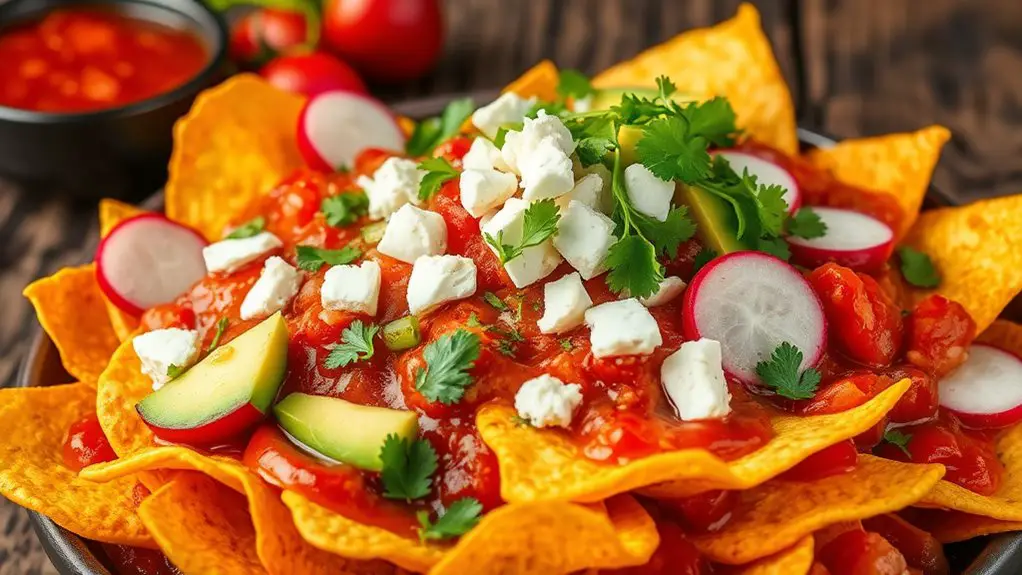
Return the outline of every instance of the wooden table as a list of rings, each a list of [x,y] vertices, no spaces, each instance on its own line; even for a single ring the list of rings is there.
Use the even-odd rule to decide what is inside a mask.
[[[801,124],[842,138],[913,129],[935,122],[949,126],[954,133],[936,174],[935,184],[961,200],[1022,191],[1022,24],[1022,3],[1017,0],[763,0],[755,2],[797,103]],[[539,59],[550,58],[562,66],[593,73],[682,31],[726,19],[734,13],[739,0],[446,0],[449,29],[446,55],[434,74],[409,86],[378,91],[388,100],[503,85]],[[27,193],[0,181],[0,351],[0,385],[11,380],[36,322],[19,293],[27,282],[87,257],[96,235],[95,204]],[[25,512],[0,500],[0,575],[53,572],[29,527]]]

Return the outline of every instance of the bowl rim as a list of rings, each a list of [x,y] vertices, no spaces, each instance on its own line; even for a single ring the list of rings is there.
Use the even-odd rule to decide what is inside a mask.
[[[92,7],[134,5],[152,8],[165,13],[174,13],[189,21],[188,29],[202,37],[211,32],[212,41],[205,65],[186,81],[169,90],[139,101],[132,102],[116,107],[84,112],[61,113],[30,110],[0,105],[0,121],[44,125],[83,123],[111,118],[140,115],[160,108],[195,93],[204,88],[225,62],[229,45],[227,26],[224,18],[201,1],[175,0],[63,0],[57,3],[46,2],[38,7],[29,9],[22,16],[29,20],[46,14],[54,9],[79,6]],[[0,14],[15,10],[27,0],[10,0],[6,5],[0,2]],[[130,15],[127,17],[160,23],[159,18],[149,19]],[[6,23],[0,26],[0,34],[8,27]]]
[[[49,559],[62,575],[112,575],[83,538],[65,529],[40,513],[28,509],[30,521]],[[990,536],[988,543],[965,570],[962,575],[1003,575],[1022,572],[1022,531]],[[46,334],[36,321],[28,352],[20,364],[14,386],[29,387],[36,383],[42,365],[51,359],[56,350]],[[458,98],[469,97],[481,102],[495,98],[499,90],[481,90],[464,93],[441,95],[409,100],[393,105],[391,109],[402,115],[420,118],[439,114],[448,101]],[[818,148],[832,147],[841,140],[810,129],[798,127],[799,143]],[[926,195],[942,205],[954,205],[958,203],[945,192],[931,185]],[[159,190],[144,201],[142,207],[152,210],[163,209],[163,191]]]

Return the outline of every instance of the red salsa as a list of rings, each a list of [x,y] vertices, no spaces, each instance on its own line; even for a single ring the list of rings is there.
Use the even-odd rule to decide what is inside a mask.
[[[12,26],[0,32],[0,105],[35,111],[64,113],[87,112],[112,108],[144,100],[170,90],[186,82],[200,71],[209,60],[208,49],[196,35],[190,32],[127,16],[116,11],[93,8],[66,8],[52,11],[40,20]]]
[[[115,460],[117,457],[103,431],[95,414],[91,414],[72,424],[68,430],[63,446],[63,454],[65,465],[74,471],[78,471],[91,465]]]

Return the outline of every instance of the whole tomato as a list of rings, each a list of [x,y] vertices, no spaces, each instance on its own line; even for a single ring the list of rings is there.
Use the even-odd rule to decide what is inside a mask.
[[[262,8],[251,11],[243,16],[232,26],[229,49],[231,57],[238,64],[247,67],[259,66],[279,55],[307,45],[308,31],[306,16],[299,12],[269,8]]]
[[[443,41],[443,26],[439,0],[327,0],[323,14],[323,44],[372,79],[384,82],[398,82],[418,78],[432,68],[441,53]]]
[[[274,86],[283,90],[311,96],[324,92],[338,90],[368,95],[368,90],[359,75],[349,66],[332,55],[320,52],[314,52],[307,54],[285,55],[273,59],[262,68],[259,73]]]

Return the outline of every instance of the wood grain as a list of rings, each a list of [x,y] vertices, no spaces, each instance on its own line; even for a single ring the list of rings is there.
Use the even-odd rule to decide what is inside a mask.
[[[765,0],[755,2],[798,106],[801,124],[843,137],[907,130],[936,122],[949,126],[955,134],[936,173],[935,183],[958,198],[967,199],[1022,191],[1022,24],[1022,4],[1017,0]],[[448,30],[447,50],[436,71],[428,77],[405,86],[377,88],[376,93],[390,101],[419,96],[502,86],[539,59],[551,58],[561,66],[593,73],[687,29],[719,22],[733,14],[740,0],[445,0]],[[19,293],[29,281],[86,258],[94,248],[96,208],[94,202],[60,199],[57,190],[25,190],[0,180],[0,385],[11,381],[34,328],[33,315]],[[34,538],[24,511],[0,500],[0,575],[54,572]]]

